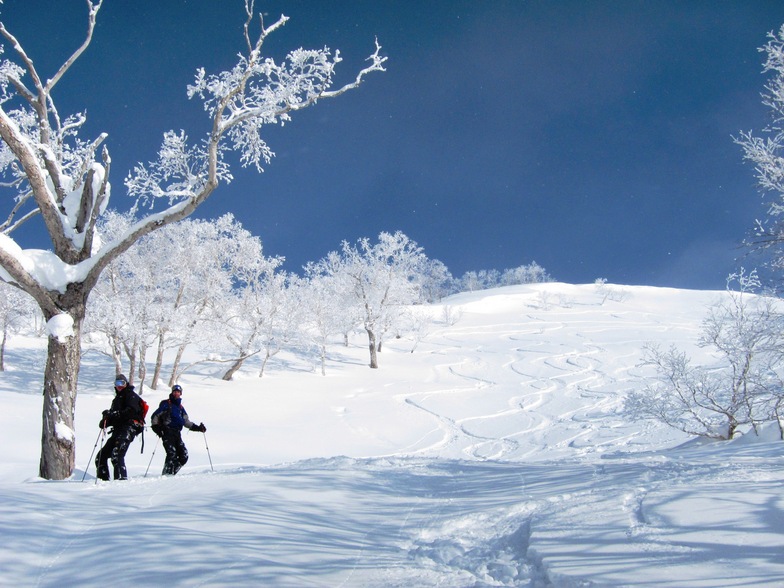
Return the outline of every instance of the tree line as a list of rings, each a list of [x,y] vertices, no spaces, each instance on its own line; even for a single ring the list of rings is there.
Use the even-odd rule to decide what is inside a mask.
[[[454,293],[517,284],[551,281],[549,274],[535,262],[502,271],[468,272],[457,280],[442,262],[427,257],[422,247],[401,232],[382,232],[375,241],[363,237],[355,243],[342,242],[341,248],[304,267],[301,275],[282,270],[284,258],[264,256],[261,239],[247,231],[230,213],[215,220],[186,219],[145,236],[107,266],[89,298],[83,334],[91,349],[98,349],[113,359],[117,373],[128,371],[139,382],[156,390],[164,379],[169,387],[192,365],[182,363],[187,347],[199,350],[199,361],[226,365],[221,378],[229,381],[250,357],[259,358],[258,376],[263,376],[268,361],[284,349],[306,351],[325,375],[330,344],[348,344],[350,334],[361,331],[367,338],[370,368],[378,368],[378,354],[387,338],[411,335],[414,340],[434,318],[416,308]],[[41,320],[32,299],[21,291],[4,284],[0,308],[3,336],[0,346],[0,371],[6,339],[11,332],[41,331]],[[128,214],[108,213],[100,226],[100,233],[111,234],[124,231],[134,221]],[[175,357],[169,374],[163,374],[165,354]]]

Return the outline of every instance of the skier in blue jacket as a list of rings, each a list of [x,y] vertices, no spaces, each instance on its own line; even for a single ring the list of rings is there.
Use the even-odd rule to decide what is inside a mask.
[[[186,411],[181,402],[182,387],[178,384],[173,386],[168,399],[162,401],[152,416],[151,423],[153,431],[161,438],[166,454],[162,475],[174,475],[188,462],[188,451],[182,439],[181,432],[184,426],[192,431],[206,433],[206,426],[202,423],[196,425],[190,420]]]

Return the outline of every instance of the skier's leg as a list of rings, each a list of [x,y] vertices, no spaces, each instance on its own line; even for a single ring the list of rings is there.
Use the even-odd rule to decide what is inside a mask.
[[[108,481],[110,477],[108,465],[108,461],[111,456],[116,440],[115,436],[113,433],[100,450],[99,450],[95,460],[96,470],[96,477],[101,480]]]
[[[125,461],[125,456],[130,445],[135,435],[134,431],[129,427],[124,427],[117,431],[116,437],[117,439],[111,454],[111,460],[114,467],[114,480],[128,480],[127,471]]]
[[[162,475],[174,475],[179,468],[176,468],[177,455],[176,444],[176,439],[173,438],[173,434],[167,431],[162,438],[162,444],[166,453],[166,456],[162,473]]]

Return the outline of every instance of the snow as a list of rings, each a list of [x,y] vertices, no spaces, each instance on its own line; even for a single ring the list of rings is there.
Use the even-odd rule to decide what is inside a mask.
[[[17,245],[15,241],[6,235],[0,233],[0,247],[17,261],[23,269],[32,275],[34,279],[46,289],[65,293],[68,284],[83,281],[95,261],[91,259],[76,265],[66,264],[50,250],[32,249],[23,249]],[[0,279],[13,283],[13,279],[7,271],[0,268]]]
[[[73,336],[73,330],[74,322],[72,316],[66,313],[61,313],[52,317],[47,323],[47,331],[48,335],[53,337],[62,343],[64,343],[67,338]]]
[[[74,431],[68,426],[61,422],[57,422],[55,425],[55,436],[59,439],[67,443],[70,443],[74,441],[75,437]]]
[[[163,451],[148,431],[143,455],[137,439],[128,454],[130,482],[95,482],[90,457],[99,439],[98,419],[112,399],[113,365],[108,358],[85,347],[76,417],[77,469],[71,480],[56,482],[38,479],[43,342],[12,338],[6,356],[7,371],[0,374],[0,535],[0,584],[18,586],[258,586],[295,587],[676,586],[784,586],[784,445],[775,426],[726,442],[692,439],[656,423],[632,423],[621,411],[624,393],[640,386],[643,343],[678,344],[698,361],[707,357],[695,344],[704,312],[722,293],[624,286],[616,301],[592,285],[538,284],[459,295],[443,302],[459,320],[451,326],[442,320],[417,344],[404,338],[385,342],[378,370],[369,370],[366,341],[357,335],[349,348],[332,346],[325,377],[311,359],[292,354],[274,358],[262,379],[251,361],[232,383],[219,380],[224,364],[201,364],[182,379],[184,403],[193,421],[206,423],[208,432],[184,434],[192,459],[176,477],[161,478]],[[144,390],[151,407],[166,396],[166,390]],[[446,316],[441,306],[432,309],[434,318]]]

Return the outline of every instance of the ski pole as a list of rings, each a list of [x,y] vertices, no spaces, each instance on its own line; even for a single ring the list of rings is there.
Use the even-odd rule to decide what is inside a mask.
[[[80,480],[83,482],[86,476],[87,470],[89,469],[89,465],[92,463],[92,459],[101,437],[103,431],[103,427],[102,427],[97,437],[87,465],[84,470],[82,479]]]
[[[156,443],[154,448],[149,462],[147,468],[143,477],[147,478],[146,477],[149,470],[156,451],[157,449],[158,443],[160,440],[160,438],[157,438]]]
[[[205,443],[205,445],[210,463],[211,467],[211,471],[215,472],[214,471],[214,470],[208,445],[207,442],[206,436],[206,432],[203,432]]]
[[[104,426],[101,428],[100,437],[102,444],[102,446],[98,453],[99,457],[104,448],[103,445],[103,441],[105,440],[106,432],[106,428],[105,424],[106,422],[104,419]],[[96,473],[95,482],[94,482],[97,486],[98,477],[97,466],[96,469]]]

